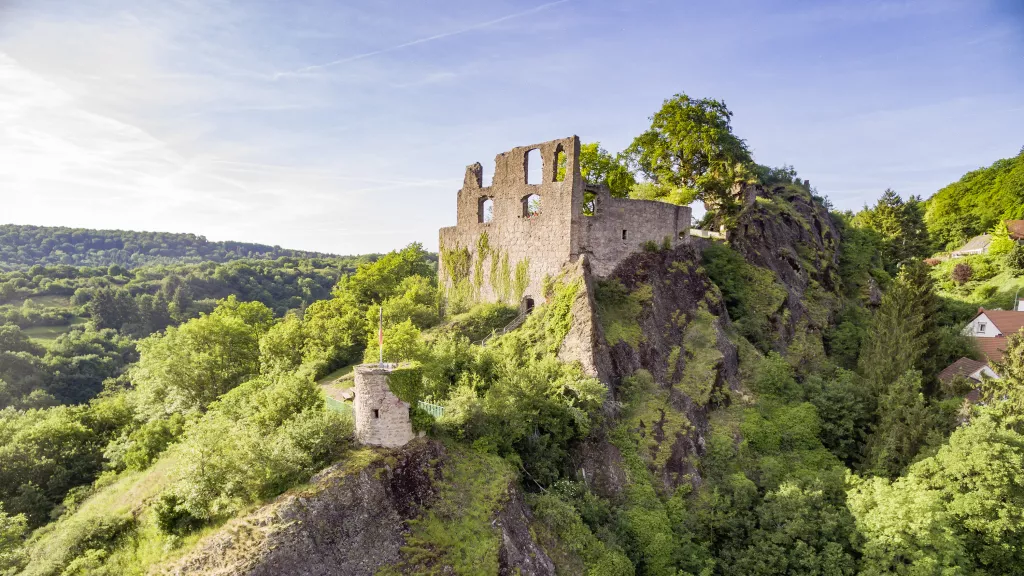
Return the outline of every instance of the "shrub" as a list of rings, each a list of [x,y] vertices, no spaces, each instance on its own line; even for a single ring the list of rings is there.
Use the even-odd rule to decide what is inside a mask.
[[[971,280],[982,281],[987,280],[994,277],[1000,273],[1000,268],[999,263],[995,258],[985,255],[972,258],[970,264],[973,270]]]
[[[971,265],[965,262],[962,262],[955,265],[951,273],[951,279],[957,284],[961,285],[971,280],[973,273]]]
[[[21,568],[26,558],[21,547],[27,528],[27,521],[24,515],[18,515],[10,516],[4,512],[2,504],[0,507],[0,573],[6,574],[10,571],[16,571]]]
[[[156,511],[167,530],[188,531],[203,522],[233,514],[248,504],[274,496],[302,481],[341,454],[353,432],[351,418],[326,409],[323,394],[313,381],[295,376],[280,376],[273,379],[265,377],[253,379],[232,390],[211,406],[210,411],[188,429],[180,448],[185,464],[179,469],[177,478],[161,498]]]
[[[137,470],[143,470],[153,463],[164,450],[182,434],[186,420],[181,414],[174,414],[166,419],[159,419],[150,421],[133,431],[110,443],[104,451],[104,456],[108,461],[108,468],[119,471],[124,469]]]
[[[980,287],[976,290],[974,294],[974,298],[978,300],[984,300],[989,298],[993,296],[997,291],[998,287],[994,285],[985,285]]]
[[[472,341],[479,341],[493,332],[507,326],[517,315],[519,310],[503,303],[487,303],[475,306],[467,312],[453,317],[445,328],[451,331],[461,333]]]
[[[187,510],[182,499],[173,493],[165,493],[160,495],[153,507],[158,528],[165,533],[180,536],[188,533],[202,525],[202,521]]]
[[[1004,256],[1004,264],[1009,271],[1018,276],[1024,274],[1024,244],[1017,244]]]
[[[618,389],[618,394],[620,401],[627,404],[633,402],[638,399],[645,397],[653,391],[655,384],[654,378],[650,372],[644,369],[639,369],[630,376],[624,378]]]

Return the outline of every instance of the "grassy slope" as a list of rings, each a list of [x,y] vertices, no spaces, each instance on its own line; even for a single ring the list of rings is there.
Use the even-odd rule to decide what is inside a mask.
[[[1016,276],[999,266],[999,259],[985,256],[970,256],[963,258],[947,260],[935,266],[932,271],[932,276],[935,280],[938,295],[946,300],[955,313],[954,322],[965,322],[980,308],[1012,310],[1015,296],[1019,293],[1024,297],[1024,275]],[[973,279],[961,285],[956,285],[951,279],[951,271],[958,263],[966,263],[976,270],[984,271],[986,267],[994,274],[981,273],[981,279]]]

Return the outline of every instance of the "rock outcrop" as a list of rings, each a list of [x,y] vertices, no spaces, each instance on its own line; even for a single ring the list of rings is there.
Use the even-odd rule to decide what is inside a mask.
[[[162,573],[178,575],[268,576],[285,574],[299,576],[370,576],[401,561],[410,523],[437,503],[452,457],[442,443],[426,439],[414,441],[399,450],[365,449],[316,475],[304,489],[291,492],[241,518],[235,519],[200,543],[193,552]],[[554,566],[532,538],[530,530],[530,514],[514,482],[490,522],[500,542],[498,557],[500,574],[554,575]]]
[[[668,491],[684,482],[700,483],[700,475],[691,463],[704,452],[704,440],[709,427],[708,412],[715,404],[715,390],[734,389],[739,386],[737,350],[727,335],[729,320],[718,290],[700,268],[700,253],[694,245],[682,245],[675,248],[636,253],[622,262],[608,278],[590,283],[596,286],[595,305],[597,309],[595,360],[599,378],[610,386],[613,407],[622,399],[621,387],[625,379],[643,370],[653,375],[657,395],[664,397],[664,403],[653,411],[650,418],[640,418],[638,433],[655,444],[650,449],[668,456],[653,459],[652,471]],[[618,448],[602,438],[594,438],[577,450],[578,469],[595,492],[603,496],[614,498],[625,482]],[[717,356],[708,367],[712,381],[705,397],[696,398],[679,386],[690,363],[700,361],[687,351],[686,332],[698,316],[709,324],[710,339],[705,345],[717,351]],[[609,309],[617,305],[608,303],[608,291],[622,290],[636,301],[624,306],[636,314],[630,317],[611,319],[621,313]],[[688,424],[685,431],[666,424],[672,417],[671,412],[681,414]],[[620,332],[633,332],[634,338],[620,338]],[[616,327],[615,322],[629,323],[627,327]]]
[[[840,233],[823,205],[812,198],[810,192],[801,185],[779,185],[759,193],[758,198],[741,213],[736,228],[730,232],[730,243],[750,264],[770,270],[786,292],[786,299],[773,320],[778,331],[778,342],[788,345],[801,331],[821,332],[828,326],[837,307],[841,281],[839,274],[839,255]]]

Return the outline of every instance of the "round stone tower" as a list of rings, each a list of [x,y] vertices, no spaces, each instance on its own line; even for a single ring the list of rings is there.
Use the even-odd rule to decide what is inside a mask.
[[[391,391],[388,381],[389,376],[396,368],[396,364],[381,364],[374,363],[355,366],[355,396],[353,404],[356,436],[358,441],[364,444],[388,447],[400,447],[415,438],[409,413],[410,405],[399,398]]]

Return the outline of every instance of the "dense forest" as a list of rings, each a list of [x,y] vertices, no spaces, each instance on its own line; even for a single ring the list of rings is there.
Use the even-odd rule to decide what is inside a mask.
[[[494,574],[511,563],[504,538],[513,504],[530,510],[526,536],[559,574],[630,575],[973,575],[1021,573],[1024,558],[1024,334],[1012,336],[999,379],[981,384],[981,404],[965,401],[972,386],[962,378],[944,385],[936,375],[957,357],[978,355],[959,329],[979,303],[1002,302],[1024,279],[1024,257],[1020,245],[955,262],[932,258],[939,236],[930,217],[934,204],[887,190],[861,212],[837,212],[790,167],[759,167],[733,129],[724,103],[677,95],[652,117],[652,126],[618,155],[590,143],[580,159],[583,174],[622,196],[709,205],[708,224],[729,228],[729,241],[641,247],[608,277],[590,281],[575,267],[548,281],[543,301],[520,328],[479,343],[516,314],[511,302],[474,302],[468,264],[449,273],[455,285],[438,286],[437,259],[417,244],[359,262],[289,259],[144,268],[35,268],[3,277],[8,324],[0,329],[9,406],[0,412],[0,573],[42,575],[178,573],[201,574],[204,554],[216,565],[252,566],[290,545],[263,545],[296,530],[334,530],[326,519],[295,523],[269,504],[283,492],[303,498],[303,509],[329,513],[316,499],[349,485],[376,486],[332,503],[334,507],[395,504],[409,519],[370,544],[374,551],[397,539],[393,556],[364,555],[364,574]],[[357,447],[350,414],[329,408],[317,380],[366,359],[375,361],[378,311],[384,316],[385,360],[410,362],[392,388],[412,406],[413,426],[429,436],[395,452]],[[593,313],[610,369],[604,382],[559,355],[581,315]],[[44,345],[21,330],[36,327],[31,300],[56,297],[88,325]],[[87,395],[74,396],[81,384],[60,379],[91,362]],[[418,470],[427,489],[415,490],[400,481]],[[416,406],[420,399],[445,408],[437,419]],[[749,187],[758,191],[752,204],[736,193]]]
[[[132,268],[148,264],[167,264],[191,262],[225,262],[245,258],[277,259],[281,257],[302,258],[321,258],[333,255],[286,249],[276,246],[231,241],[211,242],[202,236],[174,233],[31,226],[0,224],[0,269],[25,269],[38,265],[62,265],[104,267],[115,265]]]
[[[990,166],[967,173],[960,180],[941,189],[927,201],[925,217],[931,235],[938,250],[953,250],[974,236],[990,232],[1003,220],[1014,219],[1024,219],[1024,147],[1021,151],[1016,157],[998,160]]]
[[[217,301],[230,297],[263,303],[278,317],[290,311],[301,311],[316,301],[328,298],[340,277],[354,271],[358,262],[374,260],[375,255],[360,258],[316,259],[239,260],[235,262],[144,266],[130,270],[117,265],[104,268],[36,265],[27,270],[0,273],[0,328],[5,344],[0,349],[0,406],[34,407],[87,401],[101,391],[104,380],[120,376],[126,366],[137,358],[134,341],[214,310]]]

